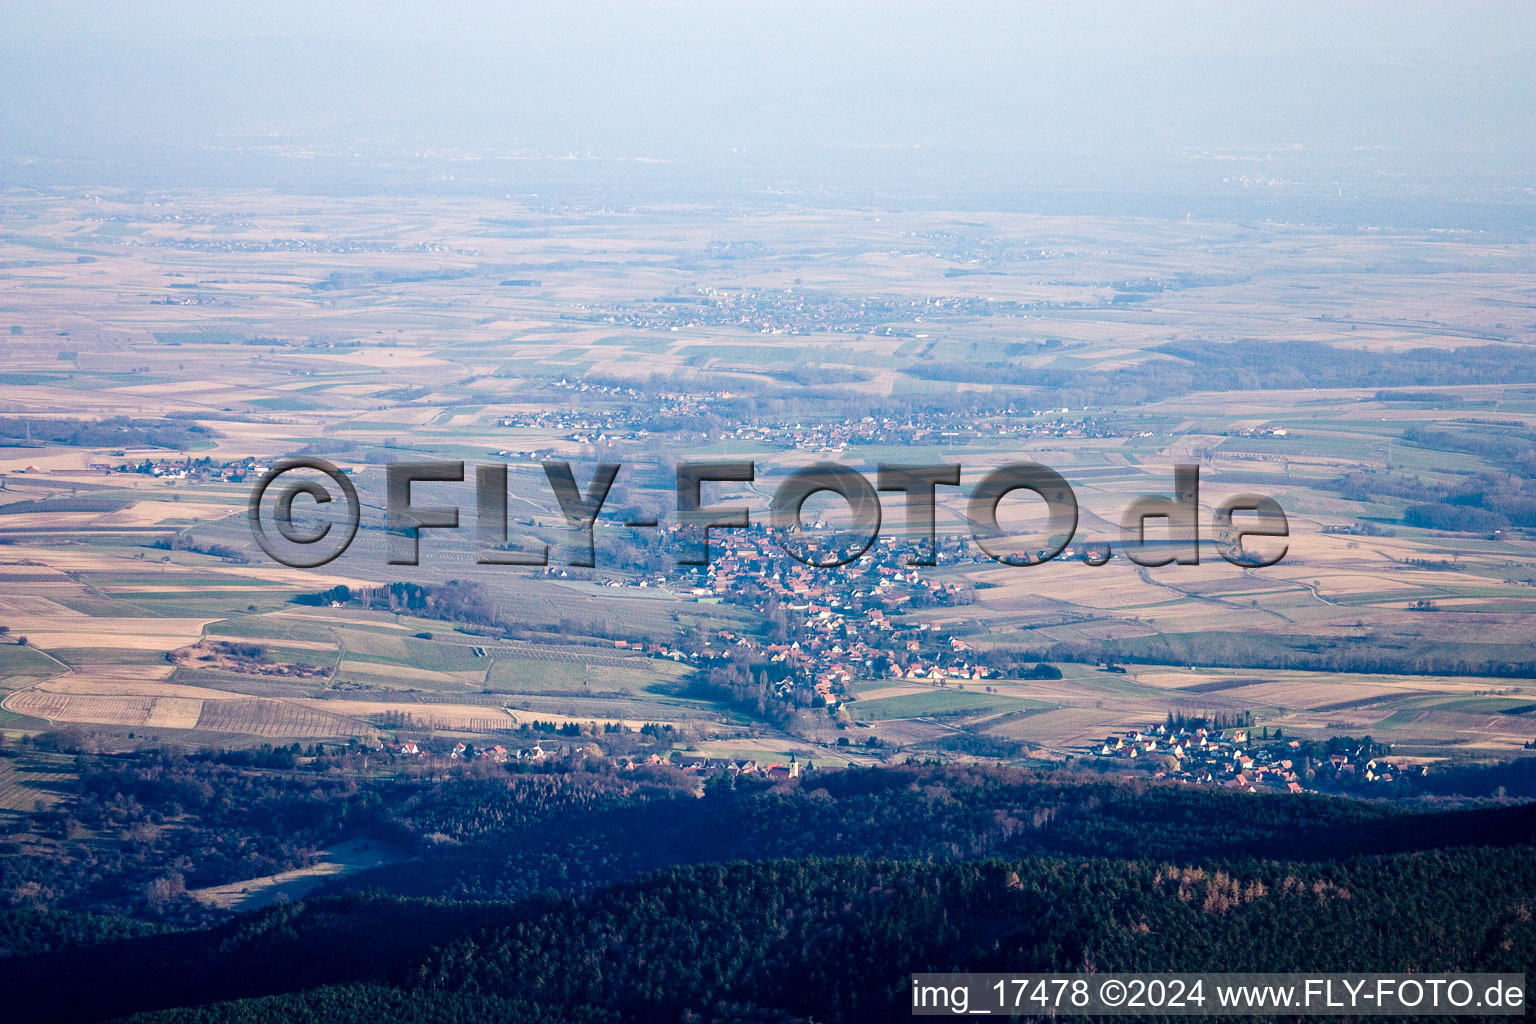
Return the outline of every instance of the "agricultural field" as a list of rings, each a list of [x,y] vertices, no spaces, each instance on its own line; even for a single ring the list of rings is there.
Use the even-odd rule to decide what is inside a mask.
[[[327,883],[350,874],[407,859],[403,853],[376,840],[356,839],[341,842],[321,851],[315,863],[310,866],[226,884],[190,890],[187,894],[203,906],[228,911],[248,911],[262,908],[280,900],[299,900]]]
[[[31,752],[26,754],[0,758],[0,821],[20,815],[29,814],[38,808],[50,808],[70,794],[75,777],[72,759],[64,756]]]
[[[951,752],[960,733],[1013,757],[1066,755],[1171,712],[1236,714],[1307,737],[1365,733],[1428,757],[1510,753],[1536,738],[1536,496],[1536,325],[1528,314],[1532,243],[1514,237],[990,214],[691,208],[580,212],[514,200],[377,200],[232,193],[49,195],[12,192],[0,197],[9,226],[0,257],[0,729],[11,735],[62,729],[195,745],[374,740],[411,729],[490,739],[535,722],[621,728],[670,723],[699,751],[793,751],[801,761]],[[937,537],[962,553],[878,593],[896,630],[955,663],[1050,660],[1060,679],[1018,679],[999,672],[937,687],[845,656],[856,641],[877,649],[891,638],[839,624],[794,689],[766,653],[742,684],[727,669],[779,641],[783,614],[812,631],[876,592],[862,577],[827,575],[826,596],[765,600],[676,564],[675,462],[754,458],[755,481],[710,485],[711,501],[746,504],[758,518],[788,471],[829,458],[869,472],[885,461],[962,463],[962,487],[938,489]],[[259,468],[302,454],[342,466],[362,497],[361,529],[345,555],[317,569],[285,567],[255,546],[245,508]],[[1065,476],[1079,504],[1073,553],[1043,565],[1003,566],[968,547],[971,489],[988,469],[1027,458]],[[1142,567],[1123,557],[1121,517],[1138,495],[1169,493],[1177,464],[1200,468],[1201,563]],[[461,529],[421,531],[419,565],[390,564],[383,467],[402,460],[463,460],[465,481],[417,483],[413,502],[458,506]],[[1278,500],[1290,527],[1278,565],[1243,568],[1221,560],[1212,514],[1224,499],[1257,492]],[[569,459],[583,487],[598,461],[623,465],[596,531],[596,566],[584,567],[539,462]],[[507,546],[549,546],[549,566],[487,564],[473,478],[477,465],[507,466]],[[315,599],[339,587],[364,594],[393,584],[483,588],[476,615]],[[1017,495],[999,505],[1000,523],[1020,535],[1040,528],[1037,511]],[[816,672],[847,670],[827,698],[809,694]],[[885,535],[901,534],[900,496],[885,495]],[[1116,548],[1102,567],[1075,557],[1088,541]],[[925,605],[925,580],[954,591]]]

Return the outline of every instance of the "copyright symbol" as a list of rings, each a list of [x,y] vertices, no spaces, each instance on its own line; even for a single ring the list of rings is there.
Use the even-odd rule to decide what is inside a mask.
[[[1113,1007],[1121,1005],[1126,999],[1127,992],[1125,983],[1110,978],[1102,984],[1099,991],[1099,999],[1104,1006]]]
[[[283,565],[294,568],[314,568],[328,563],[342,554],[356,535],[360,518],[360,503],[354,485],[332,464],[320,459],[296,458],[280,461],[261,477],[250,496],[248,515],[254,539],[267,555]],[[286,545],[279,544],[269,532],[263,505],[268,491],[282,476],[305,470],[318,473],[329,479],[341,492],[345,505],[341,529],[333,532],[334,522],[323,522],[307,532],[293,522],[293,501],[299,495],[306,495],[318,505],[329,505],[333,499],[328,489],[313,478],[298,480],[291,478],[277,488],[271,524]]]

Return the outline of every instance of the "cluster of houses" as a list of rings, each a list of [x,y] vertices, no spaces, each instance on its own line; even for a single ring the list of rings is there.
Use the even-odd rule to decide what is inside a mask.
[[[855,417],[818,423],[733,420],[726,426],[692,432],[696,438],[753,442],[789,450],[835,452],[862,445],[955,443],[962,440],[1008,438],[1103,438],[1131,436],[1100,415],[1070,415],[1071,409],[1025,409],[1012,407],[979,416],[974,410],[933,410],[902,417]],[[676,424],[698,419],[702,428],[707,418],[719,414],[718,404],[738,397],[737,393],[723,390],[647,393],[643,406],[629,401],[641,399],[642,395],[632,384],[563,379],[546,385],[552,390],[573,392],[588,397],[609,397],[626,403],[612,408],[594,408],[588,400],[581,408],[539,409],[504,415],[497,422],[499,427],[553,432],[565,440],[589,444],[645,437],[649,426],[676,432]],[[502,455],[531,453],[497,452]]]
[[[1315,759],[1309,756],[1305,745],[1300,740],[1260,739],[1246,728],[1218,729],[1159,725],[1108,736],[1096,753],[1101,758],[1146,759],[1159,766],[1153,776],[1194,784],[1217,785],[1250,793],[1262,790],[1302,792],[1307,781],[1315,788],[1390,783],[1399,778],[1425,775],[1424,765],[1403,765],[1375,758],[1369,745],[1360,745]]]
[[[728,328],[772,335],[808,335],[818,333],[878,333],[885,336],[923,337],[921,323],[958,315],[969,318],[1017,314],[1027,307],[1017,303],[964,295],[915,298],[897,295],[877,296],[854,296],[798,288],[730,290],[704,286],[691,295],[664,298],[649,302],[620,304],[601,309],[581,306],[586,321],[641,329],[674,331],[686,328]]]
[[[1428,768],[1423,764],[1402,764],[1369,756],[1362,748],[1349,753],[1337,752],[1331,754],[1318,765],[1318,774],[1341,785],[1358,784],[1388,784],[1403,778],[1420,777],[1428,774]]]
[[[535,429],[556,434],[563,440],[589,444],[642,439],[657,431],[676,439],[710,440],[712,434],[704,427],[733,418],[722,415],[716,405],[739,397],[736,392],[718,389],[698,392],[661,391],[643,394],[630,384],[561,379],[546,386],[551,390],[571,392],[583,396],[582,407],[525,411],[500,417],[497,426],[516,429]],[[624,402],[609,408],[594,408],[591,403],[592,396],[605,396]],[[762,440],[774,436],[774,427],[763,427]],[[714,437],[735,437],[736,433],[716,431]],[[689,424],[699,429],[685,429]]]
[[[1103,438],[1131,436],[1098,416],[1070,418],[1050,410],[1024,410],[1011,415],[990,418],[936,412],[897,419],[871,416],[818,423],[739,423],[710,432],[701,430],[689,435],[704,440],[728,440],[750,442],[783,449],[821,453],[838,452],[862,445],[920,445],[1003,438]],[[709,402],[732,397],[728,392],[715,395],[662,395],[662,407],[641,417],[622,410],[554,410],[505,415],[497,421],[502,428],[552,430],[563,440],[592,445],[648,437],[641,423],[670,418],[689,420],[710,414]],[[508,456],[549,454],[549,452],[498,451],[496,455]]]
[[[766,531],[744,531],[721,542],[724,548],[695,579],[691,592],[700,601],[735,604],[760,610],[772,603],[784,612],[783,636],[763,639],[724,629],[692,656],[726,660],[740,655],[786,668],[776,687],[779,696],[789,698],[798,690],[809,689],[815,703],[835,706],[857,680],[885,677],[920,680],[943,684],[986,678],[989,670],[976,663],[965,641],[947,635],[934,624],[916,622],[896,612],[960,604],[969,598],[960,586],[925,575],[905,564],[910,552],[890,537],[871,547],[872,556],[838,570],[811,569],[785,556]],[[954,543],[935,553],[939,564],[970,557]]]
[[[521,762],[536,763],[568,753],[567,748],[554,744],[534,743],[531,747],[510,749],[500,744],[472,746],[461,741],[455,743],[445,752],[424,748],[416,741],[379,739],[372,744],[373,749],[406,758],[461,760],[467,761],[480,760],[496,763]]]
[[[112,452],[111,456],[125,460],[120,462],[93,461],[88,465],[91,471],[106,474],[122,473],[144,475],[159,479],[240,483],[257,478],[271,468],[270,463],[250,457],[227,461],[216,462],[208,457],[181,456],[173,458],[154,459],[151,455],[165,451],[158,449],[124,449]]]
[[[616,412],[562,409],[504,415],[497,420],[497,427],[546,431],[568,439],[578,439],[590,443],[596,440],[638,439],[642,433],[630,428],[628,417]],[[551,448],[528,450],[529,454],[540,452],[553,453]],[[497,451],[500,455],[522,454],[516,451]]]
[[[487,760],[497,763],[504,763],[510,760],[520,760],[532,757],[533,751],[537,751],[537,759],[543,759],[545,754],[537,744],[531,751],[511,751],[499,744],[480,747],[472,747],[462,742],[456,742],[445,756],[452,760]],[[398,757],[413,757],[426,759],[434,756],[430,750],[423,750],[418,742],[409,740],[395,741],[380,739],[373,744],[373,749],[390,753]]]
[[[638,768],[670,768],[696,777],[743,776],[771,781],[783,781],[800,777],[804,766],[793,753],[787,764],[779,762],[761,762],[756,759],[698,758],[675,754],[668,757],[653,752],[640,756],[618,756],[611,759],[613,766],[622,771],[632,771]],[[457,741],[446,753],[425,749],[416,741],[377,740],[372,745],[372,749],[403,758],[416,758],[425,761],[485,761],[498,764],[519,763],[534,765],[575,752],[577,747],[539,742],[529,747],[510,750],[503,745],[473,746]]]
[[[971,595],[958,584],[937,580],[905,564],[911,551],[892,537],[878,540],[867,557],[837,570],[807,568],[784,553],[769,531],[754,529],[711,537],[712,561],[700,570],[664,571],[604,583],[611,587],[671,587],[701,603],[739,605],[761,613],[771,604],[783,613],[783,630],[767,638],[724,629],[690,643],[613,639],[614,648],[701,666],[737,660],[781,666],[773,689],[780,698],[809,697],[802,704],[838,706],[856,682],[880,678],[903,679],[941,685],[961,684],[993,677],[962,638],[949,636],[939,623],[917,621],[900,613],[967,603]],[[963,541],[941,542],[934,561],[941,565],[975,560]],[[543,572],[559,578],[566,571],[550,565]]]
[[[1153,775],[1196,784],[1217,784],[1253,793],[1261,788],[1298,792],[1303,791],[1302,780],[1297,770],[1297,753],[1302,745],[1295,739],[1263,751],[1250,743],[1250,732],[1246,729],[1170,728],[1162,723],[1146,729],[1137,729],[1108,737],[1098,751],[1099,756],[1130,759],[1161,758],[1166,766]]]
[[[814,424],[794,423],[741,425],[718,435],[730,439],[774,444],[785,448],[822,453],[843,451],[859,445],[909,445],[953,443],[978,439],[1015,438],[1109,438],[1129,435],[1100,416],[1068,417],[1069,410],[1008,410],[1002,413],[979,416],[972,412],[930,412],[901,418],[869,416]]]
[[[504,415],[498,418],[497,427],[532,430],[587,442],[616,439],[636,439],[644,433],[635,428],[634,418],[622,408],[606,409],[594,407],[585,401],[582,408],[544,408],[530,409]],[[547,386],[551,389],[569,391],[584,395],[598,395],[616,398],[637,398],[639,393],[632,386],[573,381],[564,378]],[[502,456],[523,454],[531,456],[552,454],[551,448],[527,452],[497,452]]]
[[[395,253],[452,253],[460,255],[475,255],[471,250],[457,249],[438,243],[423,242],[403,245],[394,243],[359,239],[344,239],[297,237],[258,239],[215,235],[186,237],[126,236],[116,239],[116,243],[125,246],[166,248],[175,250],[220,253],[276,253],[374,254]]]
[[[654,753],[638,762],[623,758],[619,759],[619,767],[632,768],[637,764],[652,766],[671,765],[679,771],[699,777],[730,776],[742,776],[776,782],[801,777],[802,765],[793,753],[788,764],[775,762],[764,764],[755,759],[691,758],[686,757],[676,760],[667,760]]]

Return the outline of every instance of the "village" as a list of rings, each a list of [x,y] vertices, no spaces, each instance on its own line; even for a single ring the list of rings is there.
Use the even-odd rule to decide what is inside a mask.
[[[577,306],[583,312],[573,318],[632,328],[675,331],[686,328],[728,328],[778,335],[806,335],[816,333],[875,333],[889,337],[928,338],[922,326],[925,318],[1016,316],[1039,305],[961,296],[943,296],[924,299],[880,296],[850,296],[808,288],[762,289],[731,289],[703,287],[690,294],[664,297],[651,302],[622,304],[600,309]],[[904,320],[913,326],[891,326]]]
[[[779,549],[772,530],[751,530],[726,538],[708,565],[668,582],[690,585],[686,592],[702,602],[728,603],[754,609],[762,615],[767,629],[761,637],[724,629],[687,656],[702,663],[732,661],[763,667],[775,696],[794,705],[827,706],[835,717],[855,681],[884,678],[920,680],[940,685],[983,679],[994,673],[976,660],[965,641],[902,613],[968,603],[974,598],[967,587],[929,575],[907,564],[910,549],[891,537],[878,540],[865,558],[833,570],[809,567],[789,558]],[[966,541],[940,541],[933,555],[936,566],[971,560]]]
[[[1055,667],[1019,665],[995,651],[976,649],[923,611],[961,607],[977,600],[972,586],[957,570],[983,561],[966,537],[939,537],[930,566],[914,566],[911,541],[882,537],[856,562],[833,569],[805,566],[787,555],[780,534],[763,526],[715,533],[708,565],[675,566],[665,554],[679,527],[663,526],[659,551],[634,549],[647,557],[601,561],[604,573],[550,564],[542,574],[610,587],[658,588],[684,601],[732,606],[751,612],[752,624],[723,629],[685,629],[670,637],[602,634],[615,650],[687,664],[722,704],[754,705],[766,722],[783,728],[802,715],[794,734],[805,736],[804,713],[813,712],[823,728],[838,729],[837,742],[883,758],[882,740],[853,710],[860,686],[881,681],[991,692],[995,683]],[[1368,744],[1346,749],[1319,749],[1313,741],[1259,737],[1251,729],[1168,723],[1112,735],[1088,752],[1093,762],[1178,783],[1224,787],[1247,792],[1361,789],[1425,774],[1424,766],[1390,762]],[[808,426],[797,422],[776,429],[738,424],[713,435],[815,451],[841,451],[854,444],[922,443],[957,435],[990,437],[1033,432],[1058,437],[1110,436],[1114,428],[1092,415],[1071,416],[1071,410],[1010,410],[1022,414],[960,420],[942,413],[904,417],[856,417]],[[269,470],[274,460],[251,457],[223,460],[191,454],[157,458],[166,448],[127,447],[103,450],[90,467],[101,473],[138,474],[166,481],[248,483]],[[771,779],[800,773],[799,764],[647,753],[632,756],[600,741],[598,757],[619,770],[662,763],[703,776],[747,774]],[[535,765],[581,752],[555,743],[521,748],[430,745],[402,738],[387,751],[395,756]],[[498,427],[567,428],[592,441],[639,437],[645,432],[620,417],[549,410],[528,417],[501,416]],[[666,392],[667,410],[681,417],[697,417],[716,402],[729,403],[733,392]],[[244,556],[228,544],[197,544],[188,532],[152,546],[191,549],[236,561]],[[627,386],[562,381],[561,385],[621,399],[635,395]],[[1264,428],[1267,436],[1284,437],[1284,428]],[[52,472],[29,466],[15,474]]]
[[[1358,742],[1341,736],[1325,742],[1286,739],[1280,729],[1271,736],[1267,727],[1260,736],[1252,728],[1210,727],[1170,715],[1168,722],[1109,736],[1096,752],[1096,758],[1136,762],[1151,768],[1153,778],[1198,785],[1214,785],[1245,792],[1274,791],[1296,793],[1315,790],[1353,789],[1373,785],[1385,786],[1401,778],[1422,777],[1429,771],[1424,764],[1404,764],[1386,760],[1387,749],[1367,738]]]
[[[612,755],[598,755],[585,741],[565,744],[550,740],[539,740],[526,747],[509,748],[502,744],[478,745],[459,741],[434,743],[428,740],[396,739],[354,742],[355,747],[388,755],[398,760],[428,763],[481,762],[531,770],[550,768],[573,758],[594,767],[599,764],[623,773],[642,769],[671,769],[695,778],[742,777],[769,782],[789,781],[815,769],[791,753],[787,762],[767,761],[751,758],[692,757],[675,750],[666,756],[655,751]],[[567,732],[557,734],[568,739],[573,737]]]
[[[1389,760],[1387,748],[1369,741],[1338,737],[1326,741],[1287,739],[1279,731],[1261,736],[1250,728],[1206,726],[1170,716],[1176,725],[1162,723],[1111,735],[1090,755],[1101,770],[1116,764],[1119,772],[1185,785],[1208,786],[1249,793],[1273,792],[1284,793],[1362,791],[1423,778],[1430,772],[1427,765]],[[765,761],[753,758],[692,756],[679,750],[606,753],[594,741],[602,738],[594,727],[534,722],[522,732],[546,735],[526,745],[479,744],[428,735],[418,739],[401,737],[351,741],[353,749],[380,753],[394,760],[444,764],[485,763],[510,766],[514,770],[556,770],[580,763],[590,770],[674,770],[694,779],[743,778],[771,782],[789,781],[817,768],[791,753],[787,761]],[[662,727],[648,726],[644,732],[659,741]]]

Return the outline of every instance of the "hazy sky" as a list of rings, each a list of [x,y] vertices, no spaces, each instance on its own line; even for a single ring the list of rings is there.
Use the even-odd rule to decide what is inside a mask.
[[[1156,3],[1149,0],[997,3],[829,2],[676,2],[552,0],[542,3],[400,2],[396,0],[220,3],[119,0],[9,1],[0,7],[0,33],[12,39],[104,39],[124,41],[207,38],[263,38],[345,39],[478,45],[489,40],[507,43],[583,43],[652,40],[743,41],[799,44],[818,40],[838,46],[968,49],[973,47],[1110,52],[1257,54],[1313,48],[1373,51],[1505,53],[1536,48],[1536,22],[1529,2],[1375,2],[1364,0]]]
[[[1392,180],[1477,188],[1528,189],[1536,162],[1536,3],[845,3],[592,3],[506,4],[93,2],[31,3],[5,0],[0,9],[0,185],[157,174],[162,179],[300,174],[300,165],[251,149],[253,137],[318,148],[303,155],[317,180],[345,161],[454,145],[504,155],[658,161],[719,178],[727,172],[757,182],[950,190],[985,181],[1010,187],[1214,188],[1240,177],[1338,192],[1346,181],[1368,189]],[[357,164],[347,180],[366,188],[368,172]]]

